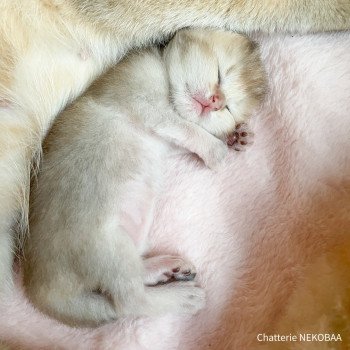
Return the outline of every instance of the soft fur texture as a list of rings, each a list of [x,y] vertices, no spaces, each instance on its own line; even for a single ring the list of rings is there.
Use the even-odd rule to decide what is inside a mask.
[[[70,101],[83,92],[95,77],[126,53],[131,48],[162,40],[181,28],[190,26],[226,28],[242,32],[251,32],[255,30],[270,32],[277,30],[299,32],[350,29],[350,0],[293,0],[276,2],[268,0],[190,0],[168,1],[151,0],[143,1],[117,0],[2,0],[0,4],[0,127],[1,131],[0,146],[0,292],[11,292],[14,242],[13,226],[17,223],[26,231],[31,162],[39,158],[42,140],[59,111]]]
[[[19,286],[16,293],[1,302],[0,315],[0,337],[22,349],[123,349],[127,350],[148,349],[152,350],[179,349],[193,350],[214,349],[255,349],[257,333],[280,331],[293,332],[293,328],[314,331],[315,327],[321,330],[341,332],[345,343],[346,339],[346,309],[350,299],[345,289],[349,287],[349,263],[343,251],[335,247],[340,244],[349,249],[350,245],[346,240],[350,230],[349,216],[350,92],[350,33],[298,37],[294,36],[265,38],[261,40],[263,54],[270,77],[270,94],[264,106],[252,120],[256,143],[245,153],[232,153],[224,168],[215,174],[188,156],[173,160],[169,165],[167,192],[159,203],[152,237],[155,250],[181,254],[192,260],[198,268],[200,281],[206,287],[208,298],[207,308],[193,318],[171,317],[153,320],[145,319],[120,321],[95,330],[76,330],[61,325],[34,311],[24,298]],[[299,349],[321,349],[320,345],[331,348],[332,344],[299,344]],[[313,314],[308,323],[302,319],[306,306]],[[342,317],[343,327],[333,329],[332,322]],[[280,344],[279,349],[298,349],[296,344]],[[334,288],[331,294],[326,293],[330,288]]]
[[[204,306],[205,292],[199,287],[181,282],[160,286],[156,284],[172,279],[183,281],[193,280],[196,271],[192,264],[179,256],[159,255],[148,257],[148,236],[153,219],[155,204],[164,187],[166,160],[180,153],[196,153],[210,169],[220,167],[228,152],[226,138],[234,133],[237,124],[247,119],[264,98],[266,89],[266,80],[257,45],[242,35],[222,30],[183,30],[178,32],[163,50],[156,47],[132,53],[95,82],[88,91],[61,114],[44,143],[44,153],[40,171],[31,191],[29,234],[24,251],[24,281],[28,297],[39,309],[60,320],[72,325],[95,325],[114,320],[123,316],[152,316],[173,313],[194,313]],[[247,139],[242,136],[241,145]]]

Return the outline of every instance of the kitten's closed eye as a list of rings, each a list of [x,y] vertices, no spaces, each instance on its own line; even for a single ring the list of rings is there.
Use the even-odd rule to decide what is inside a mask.
[[[220,73],[220,68],[218,65],[218,85],[220,86],[222,81],[221,72]]]

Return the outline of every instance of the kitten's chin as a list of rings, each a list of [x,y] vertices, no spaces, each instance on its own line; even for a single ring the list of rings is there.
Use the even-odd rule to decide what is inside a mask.
[[[191,102],[191,104],[190,104],[193,109],[193,113],[197,116],[199,117],[202,116],[203,112],[204,112],[202,104],[200,102],[193,98]]]
[[[197,118],[207,118],[210,116],[212,109],[211,107],[207,106],[205,106],[199,101],[194,98],[192,98],[191,101],[191,105],[193,110],[193,114],[196,115]]]

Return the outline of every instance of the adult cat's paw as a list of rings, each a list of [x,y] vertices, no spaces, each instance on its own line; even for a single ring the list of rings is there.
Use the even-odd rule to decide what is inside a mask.
[[[213,170],[216,170],[220,165],[226,157],[228,152],[228,148],[227,145],[220,140],[219,139],[215,139],[211,144],[205,151],[201,156],[201,157],[206,165],[208,167]]]
[[[232,148],[237,151],[243,151],[249,146],[253,143],[254,135],[254,134],[249,128],[247,124],[243,123],[242,124],[238,124],[233,132],[227,136],[226,140],[227,144],[230,148]]]

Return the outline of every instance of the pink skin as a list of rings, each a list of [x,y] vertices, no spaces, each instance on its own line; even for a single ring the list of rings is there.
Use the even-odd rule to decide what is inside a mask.
[[[222,109],[226,106],[226,102],[225,97],[221,90],[218,86],[217,87],[216,85],[214,94],[213,94],[208,98],[204,97],[205,93],[204,92],[200,92],[193,95],[192,98],[195,110],[200,116],[204,116],[211,112],[212,111],[217,111]]]
[[[147,241],[153,218],[153,211],[156,195],[154,189],[145,182],[135,182],[130,183],[128,191],[128,195],[125,196],[120,210],[120,226],[132,239],[136,247],[142,256],[147,246]],[[196,275],[196,271],[193,265],[187,260],[179,256],[162,255],[143,259],[145,271],[144,283],[148,285],[155,285],[161,283],[166,283],[174,281],[190,281],[194,279]]]

